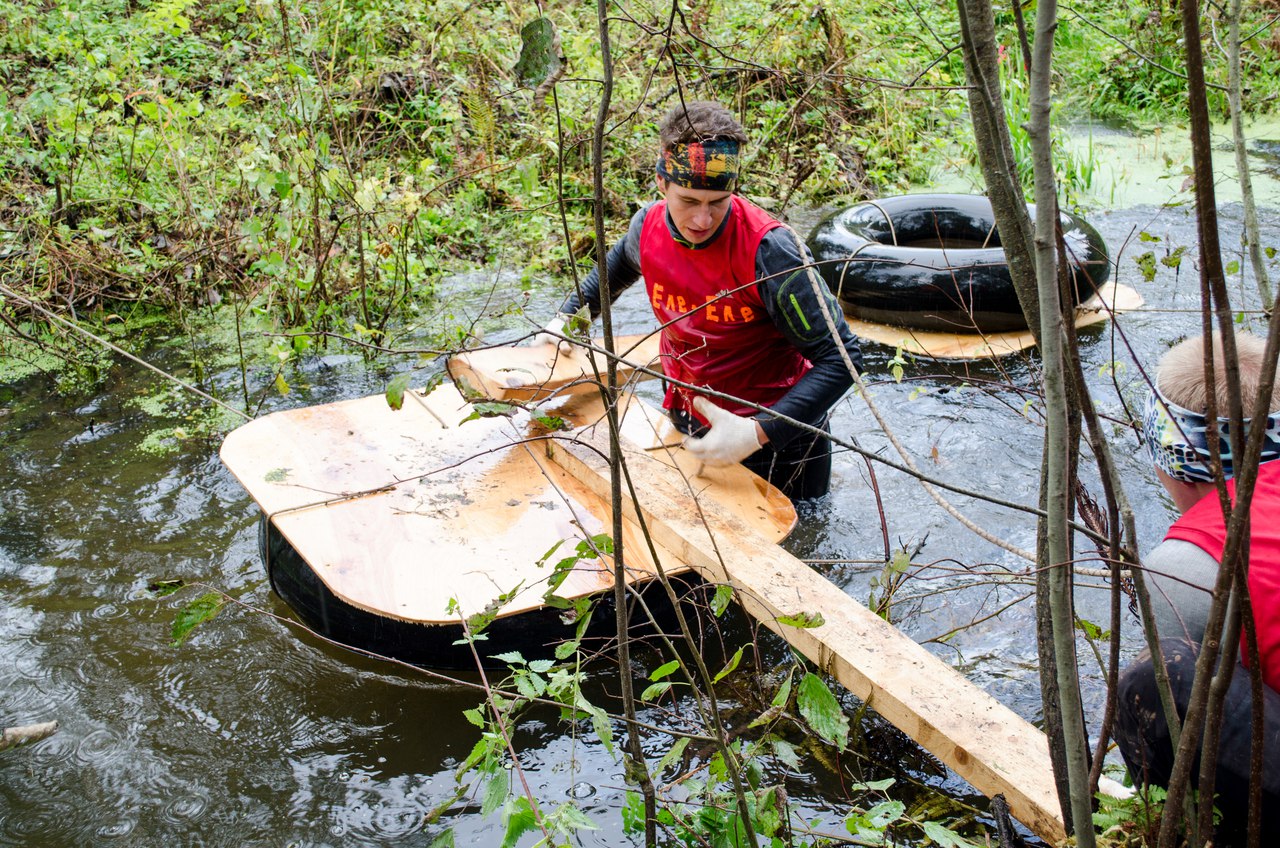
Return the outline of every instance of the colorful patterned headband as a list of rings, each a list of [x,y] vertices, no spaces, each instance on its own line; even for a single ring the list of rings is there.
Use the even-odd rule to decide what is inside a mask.
[[[1154,388],[1147,401],[1143,422],[1145,440],[1155,465],[1175,480],[1191,483],[1213,481],[1208,440],[1208,421],[1206,417],[1172,403]],[[1280,415],[1273,414],[1266,418],[1266,432],[1260,461],[1265,462],[1280,458]],[[1224,477],[1232,478],[1234,457],[1229,435],[1229,418],[1221,417],[1216,420]],[[1247,438],[1250,422],[1246,419],[1244,430]]]
[[[733,140],[719,139],[710,141],[671,145],[671,149],[662,151],[657,163],[657,175],[673,183],[689,189],[720,191],[733,191],[737,181],[739,165],[739,143]]]

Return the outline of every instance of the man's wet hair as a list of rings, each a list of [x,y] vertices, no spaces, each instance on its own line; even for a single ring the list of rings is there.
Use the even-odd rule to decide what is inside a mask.
[[[659,136],[662,149],[667,151],[672,145],[717,140],[731,140],[743,145],[748,139],[745,130],[729,110],[721,104],[711,101],[695,101],[673,107],[659,123]]]
[[[1194,335],[1173,346],[1161,359],[1156,374],[1156,384],[1162,394],[1172,403],[1196,413],[1207,414],[1208,402],[1204,362],[1206,356],[1203,335]],[[1265,340],[1248,333],[1235,333],[1241,393],[1245,416],[1249,417],[1258,394],[1265,352]],[[1215,330],[1213,335],[1215,415],[1225,418],[1229,413],[1227,382],[1221,337]],[[1273,390],[1270,411],[1280,410],[1280,398]]]

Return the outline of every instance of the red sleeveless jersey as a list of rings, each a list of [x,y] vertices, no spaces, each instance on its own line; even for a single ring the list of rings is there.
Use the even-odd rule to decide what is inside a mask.
[[[813,366],[776,328],[766,312],[755,282],[755,260],[758,247],[766,232],[782,225],[767,213],[739,197],[734,197],[723,229],[711,243],[693,249],[677,241],[668,228],[665,200],[654,205],[645,217],[640,240],[641,270],[654,314],[663,326],[660,348],[664,373],[670,378],[713,389],[766,407],[775,403]],[[688,391],[668,384],[664,408],[692,410]],[[757,410],[713,398],[714,402],[735,414],[751,416]]]
[[[1250,533],[1248,567],[1248,586],[1254,617],[1264,681],[1273,690],[1280,691],[1280,460],[1261,464],[1250,508]],[[1216,491],[1201,499],[1172,525],[1165,538],[1176,539],[1194,544],[1220,562],[1225,548],[1226,526]],[[1233,504],[1235,500],[1235,480],[1227,480],[1227,488]],[[1245,640],[1242,632],[1241,655],[1246,656]]]

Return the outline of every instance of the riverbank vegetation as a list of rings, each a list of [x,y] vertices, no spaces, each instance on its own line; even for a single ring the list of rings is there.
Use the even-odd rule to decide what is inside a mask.
[[[968,109],[955,9],[944,2],[905,5],[710,3],[689,8],[635,5],[612,8],[613,63],[602,67],[594,8],[564,4],[539,9],[444,2],[423,6],[349,0],[296,4],[233,0],[38,4],[0,0],[0,72],[7,83],[0,95],[0,314],[8,359],[38,367],[48,355],[64,358],[93,380],[104,348],[82,334],[86,329],[121,341],[160,314],[180,324],[207,313],[236,330],[237,351],[250,327],[266,358],[283,363],[321,348],[350,344],[362,351],[394,349],[412,326],[418,350],[453,350],[471,341],[435,298],[442,275],[466,266],[514,273],[495,309],[517,314],[534,288],[563,285],[590,266],[599,237],[592,223],[598,197],[615,232],[651,190],[654,117],[681,99],[712,98],[734,105],[754,139],[744,191],[776,213],[897,192],[924,181],[937,160],[964,148]],[[1177,122],[1186,111],[1179,22],[1159,5],[1087,3],[1061,17],[1055,77],[1057,116]],[[753,844],[757,832],[793,845],[786,802],[751,766],[764,746],[785,765],[795,751],[786,738],[729,739],[711,702],[712,752],[688,809],[668,804],[659,815],[647,772],[626,818],[652,844],[659,824],[685,844]],[[504,811],[509,843],[538,826],[551,842],[592,826],[568,803],[550,823],[540,818],[529,796],[509,793],[507,720],[525,702],[491,694],[472,720],[486,733],[460,771],[480,774],[486,812]],[[843,709],[820,677],[798,662],[776,686],[761,714],[786,717],[839,751],[846,745]],[[510,657],[512,688],[527,700],[560,693],[566,718],[587,720],[608,746],[611,717],[577,697],[572,646],[562,667]],[[845,823],[854,839],[873,844],[900,833],[939,844],[967,844],[932,816],[908,815],[902,802],[889,799],[852,812]],[[1257,7],[1247,22],[1245,110],[1266,111],[1279,89],[1269,7]],[[1034,102],[1013,11],[999,15],[997,64],[1007,84],[997,97],[1015,126]],[[602,186],[592,180],[591,156],[602,78],[612,76]],[[679,661],[656,666],[642,701],[662,696]],[[707,691],[737,668],[737,657],[717,673],[687,674]],[[289,377],[277,366],[262,390],[289,391]],[[1087,161],[1056,174],[1060,183],[1087,179]],[[1206,75],[1225,84],[1227,65],[1211,52]],[[1076,822],[1090,817],[1076,767]],[[643,752],[632,750],[629,766],[643,771]],[[245,379],[244,413],[256,411]],[[1208,107],[1227,108],[1215,88]],[[1023,157],[1037,145],[1028,131]],[[1043,561],[1070,562],[1070,552]]]
[[[527,287],[564,284],[591,264],[589,141],[602,76],[593,9],[554,3],[543,10],[557,61],[536,79],[518,65],[535,8],[447,1],[421,5],[355,0],[301,3],[172,0],[45,3],[5,0],[0,5],[0,282],[5,353],[34,364],[49,350],[89,366],[93,356],[40,310],[103,326],[231,302],[244,317],[293,336],[281,349],[292,355],[330,343],[326,333],[386,346],[389,331],[429,313],[440,274],[466,265],[518,271]],[[941,1],[892,8],[841,0],[827,3],[707,3],[688,9],[649,4],[617,9],[613,102],[605,151],[605,218],[620,229],[635,203],[650,197],[653,120],[681,97],[731,102],[755,139],[744,191],[777,212],[899,192],[922,182],[942,156],[974,156],[948,141],[968,134],[955,8]],[[1058,34],[1058,121],[1096,116],[1148,122],[1177,120],[1185,111],[1176,16],[1157,4],[1088,2],[1064,14]],[[1246,111],[1268,110],[1280,85],[1267,8],[1256,8],[1245,26]],[[1025,74],[1019,68],[1015,17],[1008,10],[998,13],[1008,109],[1025,110]],[[1226,82],[1225,60],[1211,50],[1209,79]],[[457,327],[437,326],[439,347],[458,346]],[[1089,163],[1068,161],[1079,183],[1087,180]]]

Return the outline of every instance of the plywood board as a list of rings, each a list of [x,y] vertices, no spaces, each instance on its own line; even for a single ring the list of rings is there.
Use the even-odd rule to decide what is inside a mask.
[[[745,609],[985,794],[1004,794],[1015,816],[1047,841],[1056,842],[1064,838],[1046,739],[1037,729],[784,550],[757,536],[740,518],[709,499],[698,499],[698,510],[688,509],[688,493],[717,479],[711,468],[676,482],[652,451],[629,451],[627,458],[640,503],[629,502],[629,508],[643,514],[656,540],[713,582],[731,584]],[[556,443],[552,458],[587,486],[600,491],[604,472],[600,455],[602,434],[596,429],[579,434],[581,441]],[[778,619],[802,613],[820,614],[826,623],[812,629],[783,625]],[[682,467],[681,450],[674,447],[670,461]]]
[[[872,323],[848,316],[847,321],[853,333],[860,338],[899,348],[913,354],[941,359],[967,359],[992,358],[1016,353],[1034,346],[1034,338],[1030,330],[987,334],[969,334],[936,332]],[[1081,328],[1107,320],[1112,314],[1138,308],[1145,302],[1137,291],[1127,286],[1108,282],[1091,298],[1076,309],[1075,326]]]
[[[330,590],[352,606],[393,618],[426,623],[453,622],[484,609],[504,594],[514,595],[501,614],[514,614],[540,606],[552,566],[538,562],[557,542],[562,543],[549,564],[571,554],[579,540],[611,530],[609,501],[546,459],[547,440],[565,435],[543,431],[527,414],[468,420],[474,410],[450,383],[426,395],[409,393],[401,411],[392,410],[382,395],[269,415],[241,427],[226,438],[221,453],[225,463]],[[712,493],[773,542],[784,538],[795,522],[795,511],[782,495],[740,466]],[[593,594],[612,587],[612,561],[587,558],[580,562],[556,593],[567,598]],[[599,396],[585,395],[558,400],[550,410],[580,429],[604,417]],[[655,569],[635,524],[624,525],[623,543],[632,580],[650,580]],[[634,401],[628,432],[646,445],[655,439],[648,422],[666,418]],[[659,551],[664,567],[675,572],[685,567],[669,551]],[[461,612],[446,612],[452,602]]]
[[[461,353],[449,359],[450,375],[468,389],[490,399],[539,402],[554,395],[594,390],[599,375],[605,372],[607,359],[603,353],[590,351],[582,346],[565,344],[543,344],[520,346],[504,346]],[[634,377],[645,378],[634,370],[638,364],[660,371],[658,364],[658,336],[656,333],[615,338],[615,349],[623,361],[618,365],[618,380],[622,384]],[[603,344],[597,340],[594,344],[603,350]]]

